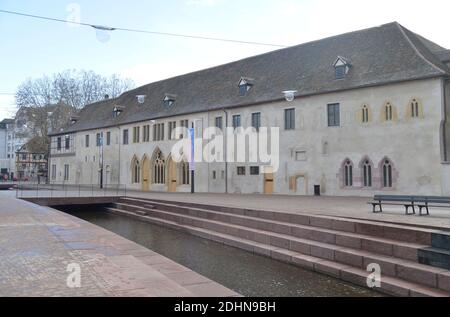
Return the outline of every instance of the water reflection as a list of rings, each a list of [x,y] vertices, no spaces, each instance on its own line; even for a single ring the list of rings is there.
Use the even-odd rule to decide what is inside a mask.
[[[382,296],[375,292],[322,275],[237,249],[229,247],[184,233],[161,227],[126,217],[103,212],[70,211],[71,214],[93,223],[146,247],[211,279],[245,296],[266,297],[302,297],[331,296],[348,297],[352,296],[361,297]]]

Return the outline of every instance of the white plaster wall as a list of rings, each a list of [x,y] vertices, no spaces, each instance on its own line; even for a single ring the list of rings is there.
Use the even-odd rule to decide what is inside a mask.
[[[307,183],[306,195],[313,195],[314,185],[321,185],[323,195],[366,196],[381,193],[441,195],[445,180],[450,178],[450,171],[441,165],[440,142],[440,126],[442,114],[442,87],[440,79],[431,79],[302,98],[298,98],[293,102],[280,102],[228,110],[228,124],[232,126],[232,116],[240,113],[243,127],[251,127],[251,113],[261,112],[261,125],[269,127],[281,127],[280,159],[280,168],[275,177],[275,194],[306,194],[300,189],[294,193],[289,191],[289,177],[299,174],[305,174]],[[141,123],[101,130],[90,131],[90,148],[85,148],[84,141],[87,132],[79,132],[76,138],[77,146],[76,156],[67,158],[51,158],[63,170],[64,161],[80,171],[79,183],[98,183],[98,174],[100,154],[99,148],[95,146],[97,132],[103,132],[106,141],[106,131],[111,131],[111,146],[104,146],[104,166],[111,165],[111,183],[121,183],[138,190],[142,188],[140,184],[131,185],[131,160],[135,154],[141,161],[146,154],[150,159],[158,146],[167,158],[175,141],[170,141],[142,143],[143,131],[142,125],[150,124],[151,140],[153,139],[153,131],[151,122]],[[376,169],[384,156],[392,160],[398,175],[393,189],[386,190],[376,187],[369,189],[361,189],[360,173],[357,166],[366,155],[374,164]],[[228,183],[229,193],[261,193],[263,189],[263,175],[250,177],[250,166],[258,164],[245,164],[229,163]],[[225,192],[225,180],[221,177],[225,167],[224,163],[203,164],[196,165],[196,190],[200,192]],[[189,119],[190,123],[196,120],[203,120],[203,126],[214,126],[216,116],[225,116],[221,110],[207,113],[190,115],[158,120],[157,123],[165,123],[165,135],[167,140],[168,121],[177,121],[177,127],[181,120]],[[354,188],[342,188],[338,173],[345,158],[351,159],[355,168]],[[327,127],[327,105],[331,103],[340,103],[341,127]],[[415,97],[423,103],[424,118],[418,119],[407,118],[406,112],[410,102]],[[395,106],[398,113],[398,122],[381,122],[381,112],[386,101]],[[284,109],[296,108],[296,129],[292,131],[284,131]],[[357,114],[365,103],[372,110],[372,122],[363,124],[357,120]],[[133,144],[133,126],[141,126],[141,143]],[[298,163],[295,159],[295,150],[306,151],[306,160]],[[121,145],[123,129],[129,129],[129,145]],[[237,166],[247,166],[247,176],[237,176]],[[151,190],[166,191],[166,186],[152,186]],[[374,183],[380,180],[381,173],[373,174]],[[71,170],[71,182],[76,182],[76,172]],[[178,191],[189,191],[189,186],[180,186]],[[323,145],[328,142],[328,153],[323,153]],[[218,178],[213,181],[212,174],[215,170]]]

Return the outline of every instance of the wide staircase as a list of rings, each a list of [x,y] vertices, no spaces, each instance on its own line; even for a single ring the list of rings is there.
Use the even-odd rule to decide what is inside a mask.
[[[226,207],[215,205],[205,205],[183,202],[166,201],[137,198],[122,198],[108,211],[130,216],[156,224],[183,231],[220,243],[265,256],[347,281],[366,288],[369,275],[368,268],[370,264],[378,264],[381,268],[381,287],[376,289],[381,292],[397,296],[450,296],[450,233],[433,229],[361,220],[316,215],[296,214]]]

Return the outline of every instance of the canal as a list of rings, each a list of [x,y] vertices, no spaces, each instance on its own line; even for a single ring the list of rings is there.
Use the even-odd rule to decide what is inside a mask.
[[[181,232],[100,210],[96,211],[66,210],[66,212],[113,232],[150,249],[186,267],[241,294],[250,297],[326,297],[330,296],[343,297],[373,297],[382,296],[381,294],[323,275],[234,248],[226,246],[185,233]]]

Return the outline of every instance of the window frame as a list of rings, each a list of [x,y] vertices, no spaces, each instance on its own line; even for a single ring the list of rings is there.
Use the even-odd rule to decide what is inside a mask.
[[[242,116],[239,114],[237,114],[232,116],[232,125],[234,130],[235,130],[242,127]]]
[[[260,174],[260,167],[258,166],[251,166],[250,169],[250,175],[253,176],[260,176],[261,172]]]
[[[246,176],[246,167],[244,166],[238,166],[236,172],[237,170],[237,176]]]
[[[341,127],[341,120],[340,107],[340,103],[329,103],[331,104],[327,104],[327,115],[328,127]]]
[[[215,119],[215,126],[216,128],[221,130],[222,132],[223,130],[223,117],[221,116],[217,117]]]
[[[124,131],[123,129],[122,138],[122,144],[125,145],[129,145],[129,129],[125,129]]]
[[[296,109],[294,108],[290,108],[288,109],[284,109],[284,129],[287,131],[291,131],[296,129]]]
[[[258,133],[261,127],[261,112],[254,112],[256,113],[252,113],[252,126]]]
[[[335,79],[344,79],[346,77],[347,71],[347,67],[344,63],[344,65],[341,65],[335,66]]]

